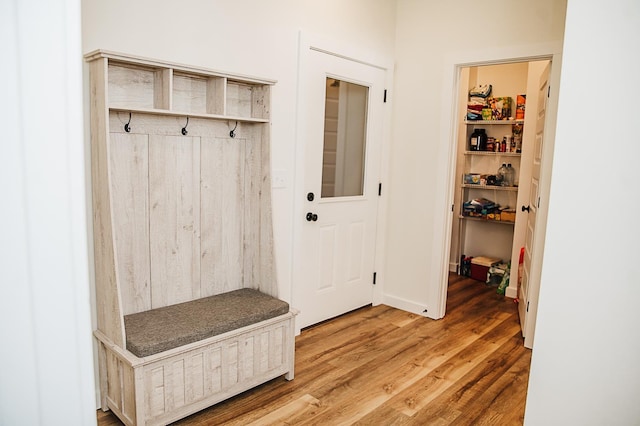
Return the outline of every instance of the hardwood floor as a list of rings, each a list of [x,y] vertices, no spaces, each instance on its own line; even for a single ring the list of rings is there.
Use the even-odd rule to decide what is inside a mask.
[[[531,353],[523,344],[518,321],[517,306],[511,299],[496,295],[495,288],[453,273],[450,277],[447,312],[444,319],[436,321],[385,306],[367,307],[305,330],[296,338],[296,364],[295,379],[289,383],[282,377],[174,423],[178,425],[353,425],[522,425],[523,419]],[[113,414],[98,410],[98,426],[121,425]]]

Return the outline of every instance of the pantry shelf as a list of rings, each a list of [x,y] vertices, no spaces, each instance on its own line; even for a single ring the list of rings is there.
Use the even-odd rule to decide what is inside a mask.
[[[475,217],[459,215],[459,219],[464,220],[478,222],[488,223],[492,223],[506,225],[514,225],[515,222],[511,221],[503,221],[499,220],[487,219],[479,217]]]
[[[490,185],[468,184],[462,184],[461,187],[464,188],[471,188],[481,190],[485,190],[506,191],[517,192],[518,190],[518,186],[504,186]]]
[[[125,106],[111,106],[108,110],[119,112],[127,112],[149,114],[169,116],[192,117],[211,119],[256,123],[269,123],[269,118],[256,118],[241,116],[230,116],[219,114],[196,113],[184,111],[178,111],[150,108],[133,108]]]
[[[464,120],[464,124],[469,125],[507,125],[520,124],[524,124],[524,120]]]
[[[510,157],[520,157],[522,153],[512,152],[504,152],[482,151],[464,151],[464,155],[483,156],[487,156]]]

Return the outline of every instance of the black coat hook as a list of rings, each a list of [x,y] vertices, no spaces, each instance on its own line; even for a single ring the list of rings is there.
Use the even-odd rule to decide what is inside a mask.
[[[189,118],[187,115],[187,120],[185,125],[181,130],[182,135],[186,135],[185,136],[188,134],[187,127],[189,122]]]
[[[231,138],[235,138],[236,134],[235,130],[237,129],[238,123],[236,120],[235,126],[230,132],[229,134]]]
[[[131,130],[130,124],[132,115],[131,111],[129,114],[129,120],[124,126],[124,128],[125,132],[129,133]]]

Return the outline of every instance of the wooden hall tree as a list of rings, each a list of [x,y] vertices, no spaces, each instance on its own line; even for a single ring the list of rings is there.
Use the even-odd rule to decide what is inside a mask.
[[[294,311],[233,331],[141,358],[128,351],[127,316],[248,288],[277,298],[277,284],[274,270],[270,188],[269,117],[271,80],[258,79],[98,50],[85,56],[90,65],[93,212],[96,268],[96,289],[102,406],[113,410],[126,424],[155,424],[168,423],[284,373],[293,378]]]

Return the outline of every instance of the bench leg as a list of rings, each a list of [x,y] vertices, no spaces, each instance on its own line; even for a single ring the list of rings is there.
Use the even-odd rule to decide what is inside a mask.
[[[286,373],[284,377],[285,377],[286,380],[290,381],[294,379],[294,372],[295,371],[291,370],[290,371]]]
[[[288,355],[288,371],[285,375],[285,379],[289,381],[294,380],[295,360],[295,317],[292,317],[289,323],[288,335],[286,340]]]
[[[103,343],[99,341],[97,342],[98,348],[99,387],[100,393],[101,410],[104,412],[110,411],[109,410],[107,399],[108,386],[107,381],[107,368],[106,351]]]

